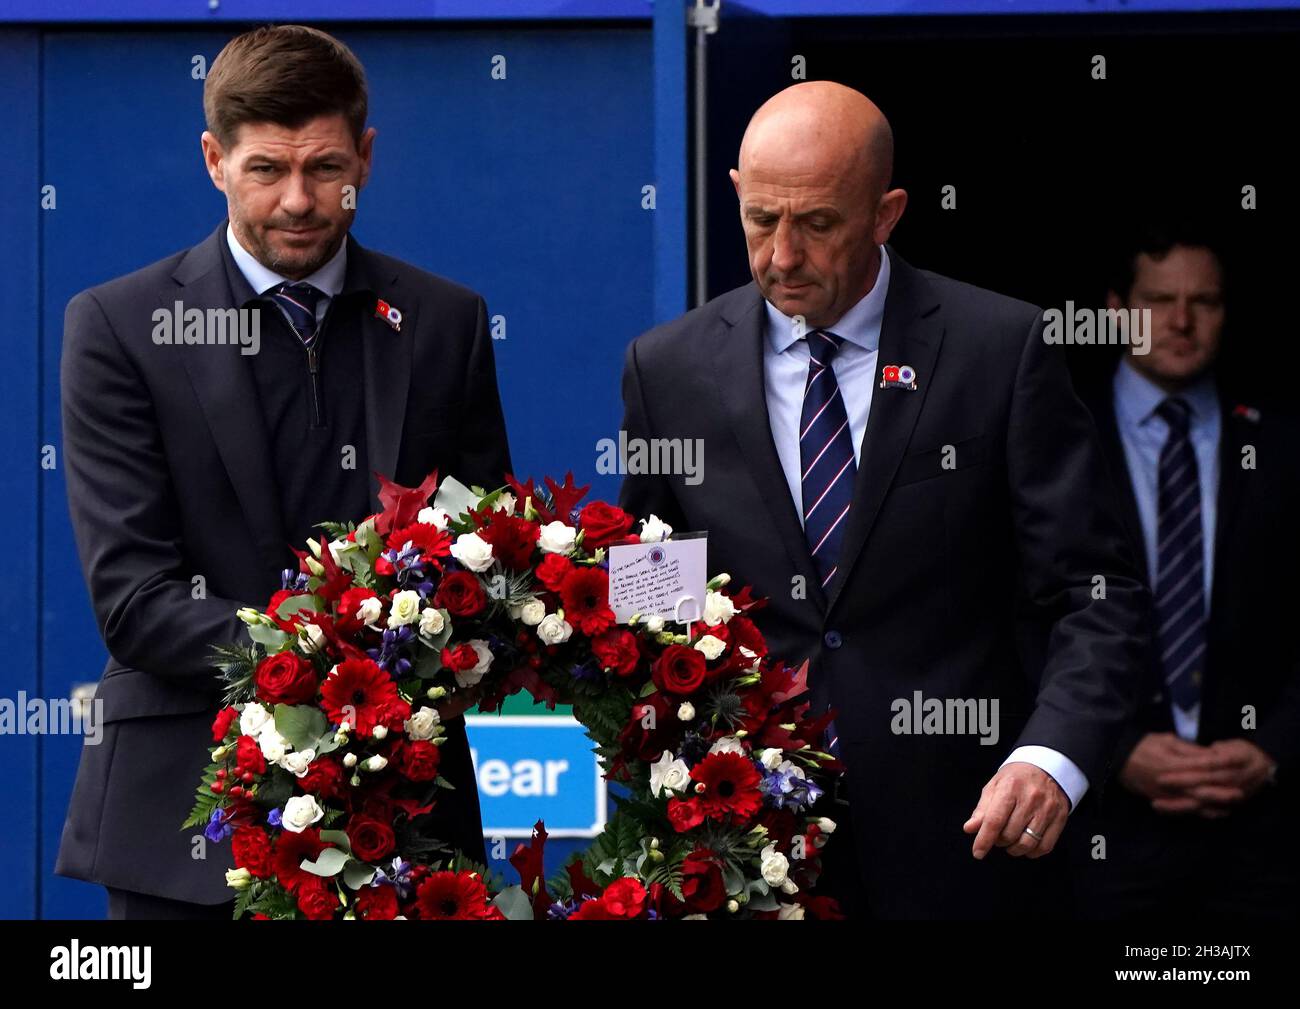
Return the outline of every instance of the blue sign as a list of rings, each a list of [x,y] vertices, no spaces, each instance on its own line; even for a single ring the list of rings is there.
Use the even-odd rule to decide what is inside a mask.
[[[606,789],[591,741],[578,721],[568,716],[505,715],[478,715],[465,718],[479,791],[484,836],[529,837],[537,820],[544,819],[547,832],[552,837],[594,837],[603,829],[606,819]]]

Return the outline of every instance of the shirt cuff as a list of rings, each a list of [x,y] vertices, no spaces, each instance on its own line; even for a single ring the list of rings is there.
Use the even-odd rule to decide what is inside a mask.
[[[1019,746],[1007,757],[1002,766],[1012,762],[1027,762],[1038,767],[1054,779],[1066,794],[1071,804],[1071,810],[1075,809],[1089,787],[1088,779],[1076,764],[1063,754],[1051,748],[1039,745]]]

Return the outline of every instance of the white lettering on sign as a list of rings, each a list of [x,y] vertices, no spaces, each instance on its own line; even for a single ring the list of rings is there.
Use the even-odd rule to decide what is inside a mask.
[[[480,790],[488,796],[499,797],[511,793],[521,797],[554,796],[559,794],[560,787],[559,778],[571,768],[567,760],[547,760],[523,759],[510,763],[504,760],[492,758],[479,763],[477,749],[471,749],[471,755],[475,768]]]

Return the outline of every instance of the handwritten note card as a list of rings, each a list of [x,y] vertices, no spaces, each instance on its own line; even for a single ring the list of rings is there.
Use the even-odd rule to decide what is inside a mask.
[[[668,621],[698,619],[703,609],[707,579],[707,540],[704,534],[687,534],[662,542],[612,546],[609,551],[610,603],[618,622],[627,623],[635,614],[645,618],[656,615]]]

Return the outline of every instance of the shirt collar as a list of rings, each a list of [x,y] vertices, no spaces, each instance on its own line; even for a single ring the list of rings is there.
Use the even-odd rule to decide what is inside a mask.
[[[880,268],[872,289],[852,307],[832,326],[824,328],[867,351],[875,351],[879,346],[880,332],[890,275],[890,263],[887,251],[883,245],[878,247],[880,254]],[[770,301],[764,300],[767,317],[767,335],[772,351],[782,353],[799,341],[793,319],[783,314]]]
[[[1168,393],[1134,368],[1126,353],[1116,371],[1113,382],[1114,397],[1120,417],[1129,427],[1137,427],[1148,422],[1161,402],[1171,395],[1176,395],[1188,403],[1193,424],[1202,423],[1212,418],[1219,408],[1217,392],[1213,378],[1208,372],[1187,388],[1176,394]]]
[[[293,282],[266,267],[242,246],[233,233],[233,227],[228,223],[226,231],[227,242],[236,265],[255,293],[261,295],[280,284]],[[332,298],[342,290],[347,266],[347,242],[346,237],[333,257],[313,273],[298,283],[310,284]]]

